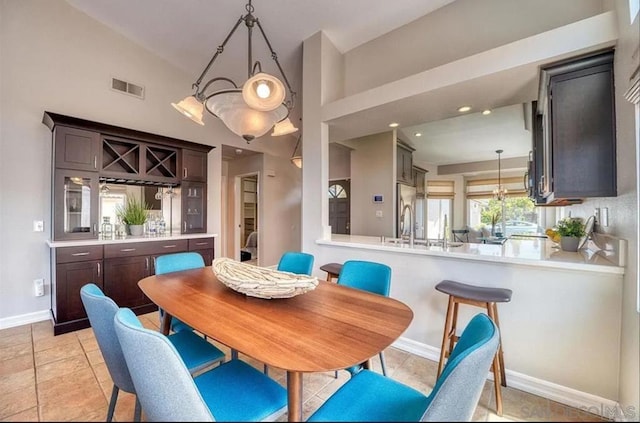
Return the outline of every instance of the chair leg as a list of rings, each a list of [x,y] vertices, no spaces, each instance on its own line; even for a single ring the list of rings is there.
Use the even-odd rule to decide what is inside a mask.
[[[268,375],[268,366],[265,364],[264,363],[263,369],[263,373],[266,375]]]
[[[334,378],[337,379],[338,377],[338,373],[337,369],[334,373]]]
[[[453,313],[453,297],[449,295],[449,298],[445,320],[445,324],[443,333],[443,337],[441,349],[439,362],[438,366],[437,377],[439,377],[442,371],[445,357],[445,347],[447,343],[448,335],[451,329]]]
[[[506,375],[504,362],[503,349],[501,339],[501,332],[500,335],[500,341],[498,349],[498,354],[499,364],[501,372],[501,380],[502,386],[507,387],[506,379]],[[492,303],[495,322],[497,327],[500,328],[499,320],[498,316],[497,303]]]
[[[383,351],[382,350],[379,354],[380,362],[381,362],[382,372],[384,376],[387,376],[386,368],[386,364]]]
[[[500,368],[499,355],[497,350],[493,360],[494,387],[496,399],[496,414],[501,417],[503,413],[501,389],[502,382],[501,381],[501,376],[502,372]],[[490,318],[495,322],[495,318],[494,309],[491,303],[486,303],[487,311]]]
[[[107,422],[112,422],[113,417],[116,403],[118,398],[119,388],[114,384],[112,391],[110,402],[108,407]]]
[[[234,349],[231,349],[231,356],[232,360],[234,359],[238,359],[238,351]]]
[[[140,422],[141,420],[141,405],[137,396],[136,394],[135,408],[134,413],[134,422]]]

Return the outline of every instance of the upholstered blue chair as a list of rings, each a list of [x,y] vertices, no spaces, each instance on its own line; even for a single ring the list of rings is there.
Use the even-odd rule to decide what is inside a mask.
[[[285,389],[272,379],[240,360],[234,359],[201,374],[192,379],[179,354],[171,343],[159,333],[145,328],[141,325],[139,320],[130,309],[122,308],[116,314],[114,320],[115,328],[139,399],[147,421],[228,421],[273,421],[282,415],[287,409],[287,394]]]
[[[385,296],[389,295],[391,279],[391,268],[385,264],[367,261],[355,260],[349,260],[344,263],[338,277],[337,284],[347,286]],[[383,375],[387,375],[386,366],[383,350],[379,354]],[[348,369],[352,374],[359,368],[353,367]]]
[[[284,253],[281,257],[277,267],[277,270],[289,272],[297,274],[311,275],[314,261],[314,256],[308,253],[288,251]]]
[[[374,372],[363,370],[354,375],[313,414],[308,421],[312,422],[325,421],[470,421],[478,402],[499,342],[499,330],[491,319],[485,314],[478,314],[469,323],[463,332],[450,357],[441,376],[437,380],[434,388],[428,396],[410,387]]]
[[[113,387],[108,409],[107,422],[112,422],[119,391],[135,394],[135,389],[132,381],[114,328],[113,319],[118,307],[110,298],[106,297],[97,285],[91,283],[83,286],[80,291],[81,298],[96,339],[113,383]],[[134,416],[134,421],[139,422],[141,413],[140,404],[136,396]]]
[[[185,270],[200,268],[205,267],[204,260],[200,254],[196,252],[183,252],[164,255],[157,257],[155,261],[155,274],[162,274]],[[193,328],[176,318],[172,317],[170,329],[174,332],[178,332],[186,330],[192,331]],[[163,316],[164,312],[161,308],[159,311],[161,321]]]
[[[83,286],[80,291],[81,298],[97,341],[114,384],[108,410],[107,421],[112,421],[119,390],[135,394],[136,392],[117,337],[114,328],[113,319],[119,307],[111,298],[107,297],[97,285],[90,283]],[[170,335],[167,339],[171,342],[182,357],[191,372],[195,373],[218,362],[224,361],[224,353],[201,337],[191,332],[187,331]],[[136,398],[136,403],[134,421],[140,421],[140,404]]]

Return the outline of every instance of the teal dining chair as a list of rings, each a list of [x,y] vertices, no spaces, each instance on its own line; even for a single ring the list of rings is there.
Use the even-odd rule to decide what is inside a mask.
[[[205,267],[204,259],[198,252],[182,252],[180,253],[175,253],[158,256],[155,260],[155,274],[157,275],[180,271]],[[193,332],[193,328],[173,316],[171,320],[170,330],[177,332],[188,330]],[[164,313],[163,309],[159,309],[161,322]]]
[[[277,268],[277,270],[289,272],[297,274],[311,275],[314,261],[314,256],[308,253],[288,251],[283,254],[280,259]]]
[[[480,398],[488,373],[499,343],[499,330],[493,321],[485,314],[480,313],[473,317],[463,332],[450,357],[441,376],[437,380],[433,389],[428,396],[410,387],[392,379],[368,370],[363,370],[354,375],[332,395],[325,402],[307,421],[311,422],[330,421],[334,422],[343,421],[470,421]]]
[[[239,359],[234,359],[192,378],[182,358],[174,346],[160,333],[144,328],[133,312],[127,308],[122,308],[114,316],[114,325],[130,374],[147,421],[274,421],[287,411],[287,391],[280,384]]]
[[[86,311],[89,321],[113,382],[113,387],[108,409],[107,421],[111,422],[120,390],[130,393],[137,394],[123,355],[122,350],[114,329],[114,317],[119,307],[112,299],[105,295],[97,285],[90,283],[84,285],[80,290],[81,300]],[[167,336],[167,341],[171,343],[183,359],[190,372],[195,373],[215,364],[224,361],[224,353],[214,346],[192,332],[186,331]],[[140,421],[140,404],[137,397],[134,415],[134,421]]]
[[[385,296],[389,296],[391,279],[391,268],[385,264],[368,261],[356,260],[349,260],[344,263],[341,269],[338,277],[337,284],[354,288]],[[383,375],[387,375],[385,359],[383,350],[379,354]],[[353,367],[346,369],[352,374],[360,369],[358,367]],[[337,378],[337,371],[334,376]]]

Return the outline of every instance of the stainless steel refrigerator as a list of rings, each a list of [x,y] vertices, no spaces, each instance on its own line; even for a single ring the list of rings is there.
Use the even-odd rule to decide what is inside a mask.
[[[415,239],[425,239],[425,200],[423,195],[418,196],[416,188],[408,185],[397,183],[397,196],[396,200],[397,210],[396,235],[399,239],[403,235],[409,237],[411,224],[413,224]],[[403,215],[403,210],[405,205],[411,205],[411,218],[408,211]]]

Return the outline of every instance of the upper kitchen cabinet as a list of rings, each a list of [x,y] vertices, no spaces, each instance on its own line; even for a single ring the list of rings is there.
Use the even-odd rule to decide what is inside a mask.
[[[613,59],[614,52],[610,50],[565,61],[543,68],[541,72],[538,112],[541,116],[542,140],[537,142],[534,135],[534,155],[542,154],[543,163],[536,177],[538,194],[545,204],[561,204],[589,197],[608,197],[617,195],[616,174],[616,143]]]
[[[203,182],[207,181],[207,153],[205,152],[186,149],[182,149],[182,180],[186,181]]]
[[[425,193],[425,176],[428,171],[424,169],[414,165],[413,170],[413,179],[415,184],[416,190],[416,195],[424,197]]]
[[[56,168],[60,168],[84,171],[98,171],[98,161],[100,149],[100,134],[95,132],[69,127],[59,126],[54,129],[54,150],[53,155]]]
[[[397,173],[396,182],[401,183],[413,186],[415,185],[413,170],[413,165],[412,154],[415,150],[407,145],[398,140],[397,145]]]

